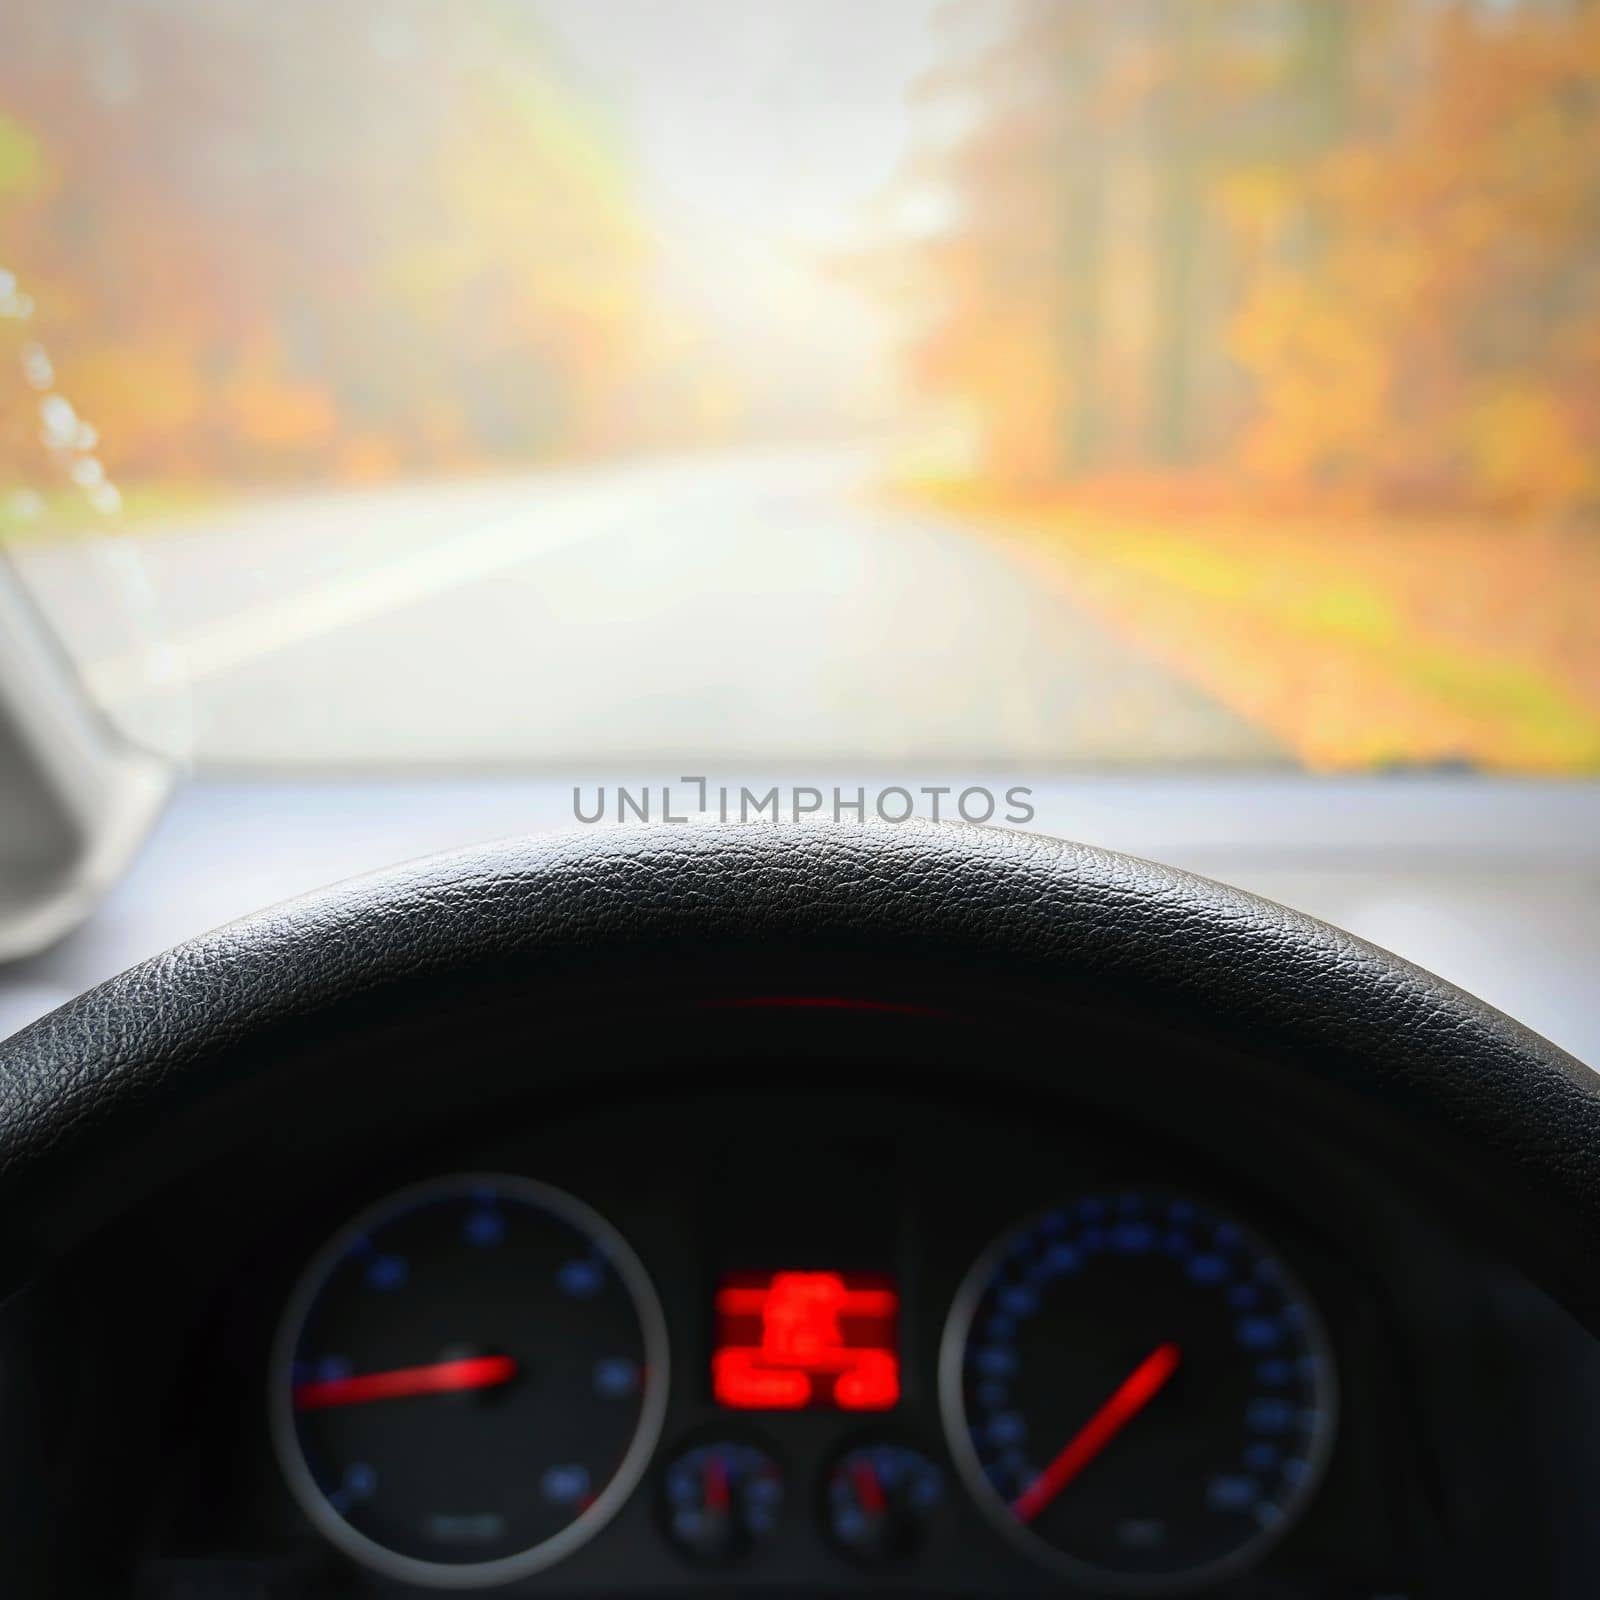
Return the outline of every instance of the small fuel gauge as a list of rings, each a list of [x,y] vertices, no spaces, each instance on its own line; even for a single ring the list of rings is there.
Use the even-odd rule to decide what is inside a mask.
[[[732,1442],[714,1442],[688,1450],[668,1464],[663,1482],[666,1526],[670,1539],[684,1554],[704,1565],[727,1565],[742,1560],[776,1531],[784,1497],[783,1474],[769,1455],[753,1446]]]
[[[922,1542],[927,1522],[944,1498],[944,1474],[919,1451],[887,1443],[857,1447],[840,1458],[829,1472],[825,1492],[825,1512],[828,1529],[835,1542],[850,1556],[867,1565],[885,1565],[911,1556]]]

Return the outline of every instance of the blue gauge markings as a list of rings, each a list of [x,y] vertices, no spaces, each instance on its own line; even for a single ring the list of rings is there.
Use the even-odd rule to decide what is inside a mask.
[[[969,1274],[950,1319],[941,1376],[946,1419],[958,1462],[990,1515],[1037,1555],[1081,1578],[1130,1592],[1160,1593],[1243,1568],[1300,1513],[1315,1486],[1331,1446],[1335,1380],[1327,1339],[1314,1309],[1283,1264],[1250,1231],[1189,1197],[1134,1188],[1089,1194],[1049,1209],[1001,1239]]]

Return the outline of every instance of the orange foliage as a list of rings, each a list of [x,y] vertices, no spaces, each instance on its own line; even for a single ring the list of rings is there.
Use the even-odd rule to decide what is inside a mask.
[[[565,86],[522,0],[470,0],[451,7],[348,0],[319,14],[314,38],[291,9],[216,6],[207,0],[24,0],[0,54],[0,260],[38,301],[32,326],[49,347],[60,391],[96,426],[103,463],[118,478],[250,481],[331,477],[365,480],[401,472],[570,455],[611,446],[641,359],[637,314],[647,265],[617,144],[598,109]]]
[[[1600,507],[1600,9],[1583,3],[1490,8],[1460,0],[1177,0],[1157,8],[1064,7],[1051,0],[1018,0],[1011,31],[976,53],[958,46],[922,93],[957,95],[984,111],[968,137],[924,151],[905,171],[908,194],[936,186],[954,220],[946,230],[901,241],[900,305],[909,307],[908,374],[941,416],[966,415],[978,478],[1015,487],[1228,479],[1257,501],[1560,517]]]
[[[1600,493],[1600,247],[1592,208],[1600,182],[1600,8],[1518,12],[1491,23],[1444,10],[1427,39],[1427,69],[1369,113],[1378,126],[1313,163],[1301,192],[1326,241],[1312,262],[1260,272],[1235,322],[1235,349],[1259,382],[1259,413],[1240,444],[1243,465],[1272,484],[1333,486],[1406,503],[1475,505],[1504,511],[1550,514],[1591,506]]]

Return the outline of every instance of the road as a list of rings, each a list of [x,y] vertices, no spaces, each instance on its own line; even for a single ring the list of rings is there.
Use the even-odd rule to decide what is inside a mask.
[[[909,763],[1018,769],[1056,763],[1180,762],[1239,768],[1285,762],[1273,741],[1113,636],[1063,589],[1045,586],[995,542],[934,518],[886,508],[871,496],[869,458],[837,450],[696,457],[488,480],[256,501],[191,526],[124,536],[157,609],[174,679],[192,705],[194,754],[201,766],[402,767],[663,763],[683,772],[737,760],[788,766]],[[86,581],[82,544],[32,551],[27,573],[102,697],[131,716],[150,698],[149,658],[133,651],[103,589]]]

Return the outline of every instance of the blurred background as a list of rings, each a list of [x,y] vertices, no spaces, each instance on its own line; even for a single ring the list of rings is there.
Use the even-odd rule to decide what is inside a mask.
[[[108,704],[145,692],[140,660],[106,643],[68,535],[126,525],[195,709],[201,762],[622,758],[684,751],[1068,762],[1293,762],[1324,770],[1408,764],[1567,773],[1600,765],[1600,223],[1600,13],[1582,0],[891,0],[745,5],[706,0],[353,0],[320,9],[226,0],[17,0],[0,60],[0,259],[6,370],[0,476],[8,538]]]
[[[1413,923],[1488,940],[1452,970],[1492,985],[1510,940],[1573,977],[1593,946],[1595,777],[1600,763],[1600,5],[1586,0],[787,0],[9,0],[0,55],[0,542],[98,711],[143,745],[179,753],[236,808],[291,778],[660,775],[991,773],[1046,785],[1089,776],[1142,789],[1046,790],[1038,824],[1168,855],[1268,889],[1438,958]],[[1330,849],[1391,889],[1431,846],[1438,870],[1385,921],[1326,891]],[[444,804],[392,786],[359,802],[368,819]],[[449,842],[479,827],[470,808],[452,831],[378,833],[393,847]],[[1505,849],[1554,855],[1536,893]],[[332,801],[278,795],[317,834]],[[562,809],[521,795],[495,821]],[[1271,870],[1239,853],[1273,838]],[[1376,774],[1416,783],[1373,799]]]

